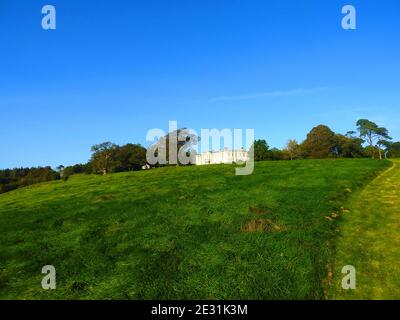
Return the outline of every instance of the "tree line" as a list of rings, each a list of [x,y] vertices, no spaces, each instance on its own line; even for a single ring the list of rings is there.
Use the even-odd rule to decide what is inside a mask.
[[[88,163],[65,167],[61,166],[57,168],[60,174],[60,178],[66,180],[70,175],[82,173],[91,174],[103,174],[132,171],[137,171],[147,164],[146,157],[147,149],[139,144],[131,144],[131,143],[121,146],[115,144],[111,142],[102,142],[104,143],[97,144],[91,147],[92,155]]]
[[[400,157],[400,142],[391,142],[391,138],[387,129],[383,127],[379,127],[376,123],[366,119],[361,119],[356,123],[357,131],[349,131],[345,134],[340,134],[333,132],[327,125],[319,125],[315,127],[308,133],[306,138],[303,142],[299,143],[295,140],[289,140],[285,148],[281,150],[276,148],[270,148],[265,140],[256,140],[254,144],[255,161],[277,160],[312,159],[335,158],[357,158],[368,157],[381,159],[392,157]]]
[[[138,144],[128,144],[121,146],[109,142],[105,142],[91,147],[92,157],[87,163],[74,165],[65,167],[61,165],[54,169],[50,167],[26,168],[20,168],[0,170],[0,193],[2,193],[37,183],[61,179],[65,181],[73,174],[103,174],[117,172],[141,170],[142,166],[146,164],[146,149]]]
[[[24,187],[32,184],[54,180],[58,179],[60,178],[59,173],[55,171],[50,167],[39,167],[37,168],[20,168],[0,170],[0,193],[7,192],[16,189],[20,187]]]
[[[356,131],[350,131],[345,134],[334,133],[327,125],[318,125],[311,130],[304,141],[300,143],[293,139],[289,141],[284,149],[270,148],[266,140],[261,139],[254,142],[254,153],[255,161],[310,159],[335,158],[357,158],[368,157],[381,159],[391,157],[400,157],[400,142],[392,142],[388,130],[367,119],[362,119],[356,122]],[[138,144],[128,144],[120,146],[110,142],[104,142],[93,146],[91,150],[92,154],[90,159],[87,163],[64,167],[59,165],[55,170],[50,167],[22,168],[0,170],[0,193],[2,193],[33,184],[48,181],[60,179],[67,180],[72,174],[100,174],[104,175],[110,173],[141,170],[143,166],[148,165],[146,159],[146,148]],[[178,151],[184,145],[183,141],[178,147]],[[169,139],[168,134],[165,139]]]

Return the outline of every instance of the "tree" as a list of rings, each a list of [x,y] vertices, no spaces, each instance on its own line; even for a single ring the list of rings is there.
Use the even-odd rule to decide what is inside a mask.
[[[91,150],[93,154],[91,159],[93,170],[97,173],[101,173],[104,175],[111,171],[112,166],[115,165],[113,157],[115,151],[117,147],[116,145],[110,142],[103,142],[103,143],[92,146]]]
[[[63,170],[64,174],[70,176],[76,174],[80,174],[85,173],[89,174],[92,173],[92,168],[90,167],[90,163],[85,163],[87,164],[77,164],[70,166],[67,167]]]
[[[309,158],[327,158],[335,155],[335,149],[337,145],[336,141],[335,134],[330,128],[324,125],[320,125],[313,128],[307,136],[306,140],[302,144],[302,150],[305,156]]]
[[[66,168],[62,165],[60,165],[56,167],[56,169],[60,176],[62,178],[64,174],[64,169]]]
[[[390,151],[391,142],[383,139],[382,139],[378,141],[377,144],[379,151],[379,158],[382,159],[382,150],[383,148],[385,158],[386,160],[389,151]]]
[[[267,140],[257,140],[255,141],[254,142],[254,160],[257,161],[262,161],[269,160],[270,158],[270,154],[269,147],[266,141]]]
[[[338,157],[353,158],[359,158],[364,156],[364,150],[362,146],[363,140],[357,137],[353,136],[353,131],[352,134],[347,133],[346,135],[336,134],[335,137],[336,141],[336,145],[335,152]]]
[[[351,130],[353,131],[348,131],[345,136],[349,138],[354,138],[356,133],[356,131],[355,131]]]
[[[290,160],[292,160],[298,158],[301,154],[301,150],[300,146],[296,140],[292,139],[287,142],[286,149],[288,153]]]
[[[393,158],[399,158],[400,156],[400,142],[395,142],[390,144],[388,152],[389,156]]]
[[[115,153],[114,162],[115,160],[115,170],[116,172],[141,170],[142,166],[146,165],[146,149],[139,144],[127,144],[123,146],[116,148]]]
[[[364,152],[365,156],[369,157],[375,159],[373,158],[379,157],[379,152],[377,147],[375,146],[369,146],[369,145],[364,148]]]
[[[64,181],[66,181],[69,177],[69,176],[68,172],[65,171],[65,167],[63,165],[59,165],[56,169],[59,174],[60,178]]]
[[[192,133],[188,128],[182,128],[177,130],[173,131],[162,137],[156,142],[147,149],[156,157],[158,157],[159,163],[152,165],[158,166],[166,164],[173,165],[185,165],[190,163],[182,163],[179,159],[179,154],[186,155],[187,159],[189,159],[191,163],[195,162],[195,157],[196,153],[193,147],[195,145],[200,141],[200,137],[199,137]],[[172,147],[171,153],[170,151],[170,147]]]
[[[375,146],[375,142],[386,140],[391,140],[392,138],[390,137],[387,129],[383,127],[380,127],[375,123],[369,120],[365,119],[361,119],[356,122],[357,127],[358,132],[359,130],[360,138],[361,138],[365,139],[369,146],[371,148]],[[376,146],[379,150],[379,155],[380,159],[382,158],[381,149],[378,144]],[[374,158],[374,152],[372,157]]]
[[[284,160],[285,155],[283,151],[277,148],[273,148],[269,150],[268,154],[268,158],[271,160]]]
[[[18,168],[12,169],[0,170],[0,193],[7,192],[16,189],[20,187],[31,185],[37,183],[48,181],[56,180],[60,178],[59,173],[53,170],[49,167],[40,167],[36,168]]]

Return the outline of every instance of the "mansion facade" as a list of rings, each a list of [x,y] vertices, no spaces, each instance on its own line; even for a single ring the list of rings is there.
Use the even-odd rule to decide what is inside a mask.
[[[245,162],[249,160],[248,152],[244,149],[234,150],[225,149],[220,151],[211,151],[205,152],[196,155],[196,160],[195,165],[221,164],[227,164]]]

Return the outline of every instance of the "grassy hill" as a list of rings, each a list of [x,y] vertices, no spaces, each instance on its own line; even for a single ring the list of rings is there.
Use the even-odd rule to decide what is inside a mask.
[[[142,172],[125,173],[102,176],[76,175],[66,182],[58,181],[36,185],[0,195],[0,298],[49,299],[157,299],[212,299],[216,298],[233,299],[319,299],[325,297],[324,287],[329,281],[328,273],[334,258],[335,244],[342,207],[350,193],[360,188],[390,165],[386,160],[326,160],[286,161],[257,163],[252,176],[234,176],[234,166],[223,165],[217,166],[166,168]],[[55,266],[57,271],[57,291],[44,291],[41,287],[41,267],[49,264]]]
[[[331,292],[332,299],[395,300],[400,299],[400,203],[400,159],[392,159],[393,166],[383,174],[376,179],[349,201],[349,211],[343,218],[341,222],[341,233],[336,242],[337,252],[335,259],[335,275]],[[343,275],[341,271],[344,265],[351,265],[355,267],[356,273],[356,290],[341,290]]]

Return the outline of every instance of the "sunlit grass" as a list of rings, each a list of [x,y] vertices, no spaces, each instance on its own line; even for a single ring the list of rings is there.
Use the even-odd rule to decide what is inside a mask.
[[[394,160],[394,166],[373,182],[364,190],[352,199],[349,212],[345,216],[341,226],[341,236],[338,243],[335,284],[331,297],[339,299],[400,299],[400,160]],[[341,289],[341,268],[345,265],[353,265],[356,270],[356,289],[347,291]]]
[[[287,161],[258,163],[252,176],[234,176],[234,166],[223,165],[219,166],[166,168],[149,171],[98,176],[76,175],[66,182],[58,181],[37,185],[0,195],[0,298],[47,299],[266,299],[321,299],[325,297],[326,279],[334,256],[338,222],[342,217],[327,219],[333,212],[340,210],[352,190],[356,191],[389,166],[390,162],[366,159],[353,160],[332,160]],[[41,267],[48,264],[55,265],[57,272],[57,291],[45,291],[41,289]]]

